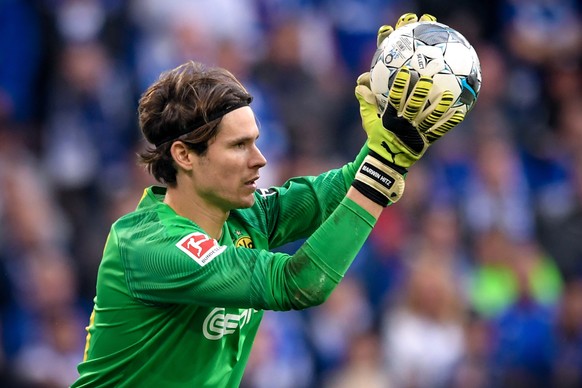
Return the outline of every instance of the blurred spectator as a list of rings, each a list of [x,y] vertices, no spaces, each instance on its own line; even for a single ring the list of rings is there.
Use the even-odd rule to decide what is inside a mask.
[[[548,64],[554,62],[566,62],[579,54],[579,50],[582,43],[582,34],[579,16],[579,3],[574,0],[558,0],[554,1],[534,0],[527,1],[513,0],[505,0],[501,8],[504,26],[504,39],[512,53],[518,58],[536,64]]]
[[[409,232],[406,215],[395,207],[392,211],[383,212],[371,234],[370,238],[361,251],[360,256],[353,265],[352,271],[360,280],[374,311],[379,311],[385,303],[390,303],[394,294],[401,286],[406,269],[406,265],[403,260],[403,254]],[[377,313],[374,320],[378,320]]]
[[[305,321],[301,317],[300,312],[294,312],[283,314],[276,312],[270,311],[265,313],[258,335],[253,347],[241,386],[243,388],[299,388],[313,386],[315,375],[314,361],[308,346],[306,335]]]
[[[24,291],[30,281],[27,266],[28,259],[46,250],[61,250],[66,246],[69,229],[61,210],[57,205],[50,185],[40,171],[38,160],[24,145],[20,137],[9,131],[4,131],[0,127],[0,183],[4,189],[0,192],[0,227],[3,231],[0,235],[0,246],[2,250],[0,260],[2,299],[0,314],[2,329],[0,342],[3,346],[0,354],[6,353],[8,368],[12,373],[11,362],[27,338],[35,336],[34,319],[24,319],[22,301]]]
[[[60,387],[71,384],[76,378],[75,368],[82,353],[84,341],[84,333],[81,326],[87,312],[77,305],[76,289],[74,275],[68,264],[62,258],[45,256],[33,260],[30,271],[31,279],[29,301],[25,302],[30,311],[38,336],[27,339],[15,358],[16,373],[45,387]]]
[[[121,216],[128,213],[136,208],[145,188],[152,185],[157,181],[149,174],[145,168],[137,163],[128,164],[128,173],[127,178],[122,187],[118,187],[115,191],[108,193],[108,200],[103,216],[107,225],[110,225]],[[134,157],[144,144],[140,144],[126,151],[128,159]],[[105,234],[102,238],[106,238]]]
[[[516,289],[515,281],[511,269],[511,262],[513,258],[512,245],[508,237],[501,230],[494,229],[475,235],[474,242],[475,268],[473,272],[468,291],[470,304],[479,315],[490,318],[499,314],[512,303],[515,297]]]
[[[128,179],[130,163],[135,163],[133,154],[128,152],[133,146],[137,133],[134,121],[133,95],[130,82],[122,67],[112,58],[103,44],[98,41],[67,43],[61,49],[57,71],[51,84],[49,111],[43,131],[42,159],[55,193],[72,227],[71,246],[73,253],[92,274],[83,284],[93,284],[101,249],[108,227],[103,217],[103,210],[114,190],[121,190]],[[87,294],[93,294],[92,285]]]
[[[488,321],[474,312],[469,310],[464,326],[464,349],[461,357],[455,366],[449,383],[450,387],[457,388],[463,388],[467,387],[476,388],[483,388],[490,387],[493,382],[491,372],[491,329]]]
[[[516,282],[516,296],[510,305],[499,316],[492,321],[493,339],[492,352],[494,381],[495,385],[505,387],[551,387],[553,360],[556,352],[553,333],[554,303],[544,303],[540,300],[539,293],[535,295],[536,272],[540,272],[538,256],[527,253],[515,256],[512,260],[512,269]]]
[[[40,23],[40,16],[36,9],[32,0],[1,0],[0,5],[0,63],[0,121],[9,120],[21,123],[28,122],[38,117],[41,102],[35,92],[36,86],[39,81],[40,66],[43,50]]]
[[[385,369],[382,361],[381,342],[376,332],[369,331],[353,337],[349,349],[349,353],[344,367],[336,370],[326,377],[324,381],[323,387],[330,388],[353,388],[357,387],[378,388],[387,388],[392,386],[389,375]]]
[[[376,34],[379,26],[392,22],[386,22],[395,20],[405,12],[414,12],[410,5],[400,0],[383,1],[379,0],[337,0],[331,1],[325,0],[321,2],[326,15],[332,21],[339,53],[339,59],[347,68],[349,77],[354,79],[361,73],[368,70],[371,62],[371,57],[376,48]]]
[[[582,278],[576,277],[568,280],[565,284],[563,296],[559,303],[556,322],[555,323],[555,331],[557,346],[556,354],[552,361],[553,370],[552,385],[558,387],[577,387],[582,386]]]
[[[317,87],[317,79],[313,74],[309,73],[302,62],[301,49],[301,21],[298,19],[282,20],[269,32],[267,44],[268,51],[266,56],[254,65],[252,77],[261,89],[265,91],[272,99],[274,109],[284,126],[289,138],[291,155],[292,159],[300,159],[304,157],[309,160],[330,159],[337,155],[333,133],[335,121],[332,113],[335,108],[330,96],[323,89]],[[313,137],[314,132],[318,134],[317,138],[326,141],[316,141]]]
[[[20,378],[28,380],[30,384],[36,384],[45,388],[56,388],[70,385],[77,378],[76,367],[82,355],[81,347],[83,343],[79,326],[80,322],[79,317],[70,317],[66,315],[70,312],[61,312],[59,316],[44,323],[41,328],[43,338],[39,342],[26,345],[16,357],[15,361],[16,373]]]
[[[467,253],[463,244],[459,217],[454,208],[444,205],[434,205],[428,209],[423,216],[417,238],[414,242],[412,249],[417,250],[419,255],[423,255],[425,251],[435,262],[444,267],[452,270],[455,278],[455,282],[461,289],[465,289],[469,277],[473,268],[472,267]]]
[[[383,351],[388,371],[396,387],[444,387],[451,377],[454,367],[459,361],[462,355],[464,346],[462,301],[456,288],[452,269],[432,259],[429,252],[423,252],[427,256],[415,258],[411,265],[409,276],[403,287],[400,301],[392,308],[384,311],[382,331],[383,341]]]
[[[58,70],[50,90],[51,106],[44,137],[44,155],[49,173],[58,188],[64,190],[74,190],[93,185],[104,185],[103,190],[114,182],[123,182],[128,162],[125,158],[125,150],[130,148],[136,138],[131,88],[124,70],[110,55],[104,45],[97,41],[84,43],[67,43],[60,53]]]
[[[56,201],[53,188],[41,170],[38,157],[24,145],[22,138],[0,128],[0,182],[4,188],[0,194],[0,215],[3,232],[0,238],[7,260],[11,260],[10,255],[15,255],[40,246],[52,246],[63,247],[67,243],[69,230],[68,225]]]
[[[46,247],[43,249],[30,252],[30,256],[23,258],[24,262],[19,272],[19,297],[11,309],[6,324],[12,336],[20,338],[20,345],[17,349],[14,358],[15,372],[17,376],[34,382],[46,387],[57,387],[71,384],[76,378],[75,367],[82,355],[85,335],[83,327],[88,312],[79,301],[75,275],[68,257],[61,252]]]
[[[528,287],[528,296],[541,305],[550,306],[555,304],[561,293],[562,277],[552,258],[550,257],[533,241],[527,243],[515,241],[499,230],[492,230],[478,234],[475,247],[476,257],[475,267],[469,286],[469,298],[471,306],[481,315],[488,318],[496,317],[517,301],[520,296],[520,287]],[[527,265],[527,271],[520,269],[521,272],[516,272],[516,268],[520,268]]]
[[[570,277],[581,273],[582,267],[580,260],[582,257],[582,243],[581,245],[582,231],[582,158],[578,152],[573,158],[569,164],[570,184],[572,188],[568,191],[569,195],[564,198],[560,198],[555,205],[554,202],[546,203],[548,206],[555,206],[559,208],[553,212],[549,211],[542,214],[538,223],[540,240],[555,259],[557,264],[564,276]],[[574,145],[576,141],[573,138],[569,144]]]
[[[138,0],[130,2],[130,17],[135,28],[136,69],[139,90],[143,90],[162,72],[190,59],[216,65],[217,47],[220,41],[233,41],[243,54],[253,58],[260,56],[263,37],[260,33],[258,16],[253,0],[200,0],[196,1],[182,0]]]
[[[502,232],[515,239],[529,239],[533,234],[534,226],[531,212],[530,195],[522,166],[516,151],[511,143],[503,138],[504,134],[502,132],[497,134],[493,133],[479,138],[479,142],[476,150],[474,170],[469,179],[466,194],[463,200],[463,222],[471,233],[478,233],[493,228],[497,228]]]
[[[373,321],[372,310],[366,298],[361,283],[354,277],[349,276],[344,278],[325,303],[312,311],[308,311],[308,334],[313,345],[317,364],[317,368],[321,376],[342,367],[348,358],[351,341],[356,337],[368,331],[372,328]]]

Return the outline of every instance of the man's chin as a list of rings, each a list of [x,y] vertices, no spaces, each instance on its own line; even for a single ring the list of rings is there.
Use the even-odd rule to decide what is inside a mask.
[[[242,201],[241,202],[237,208],[240,209],[244,209],[249,208],[253,206],[255,202],[255,198],[254,195],[249,198]]]

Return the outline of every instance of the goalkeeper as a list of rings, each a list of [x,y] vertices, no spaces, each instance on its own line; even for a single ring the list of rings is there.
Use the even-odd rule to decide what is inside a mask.
[[[390,91],[390,104],[386,111],[379,114],[367,74],[360,77],[355,91],[368,141],[354,161],[315,177],[297,177],[280,187],[257,191],[256,182],[266,161],[255,143],[259,135],[248,92],[228,71],[188,62],[162,75],[141,97],[138,110],[140,127],[146,140],[153,145],[139,156],[151,174],[164,185],[146,188],[136,210],[120,218],[111,227],[98,273],[93,312],[90,317],[84,359],[78,368],[80,376],[72,387],[120,386],[135,387],[236,387],[240,383],[264,310],[304,309],[323,303],[344,276],[384,208],[402,197],[406,170],[423,155],[429,144],[464,119],[450,108],[452,100],[446,91],[437,102],[426,103],[433,80],[423,77],[412,85],[407,69],[400,71]],[[308,238],[295,254],[274,253],[269,250],[300,238]],[[412,13],[401,17],[396,27],[419,19]],[[379,42],[390,34],[392,27],[381,27],[378,37]],[[420,20],[434,20],[425,14]]]

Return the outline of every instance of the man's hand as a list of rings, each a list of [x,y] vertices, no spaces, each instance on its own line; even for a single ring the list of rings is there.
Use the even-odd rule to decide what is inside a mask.
[[[389,102],[383,112],[379,112],[375,96],[370,88],[370,73],[364,73],[358,79],[355,93],[359,103],[363,126],[368,136],[369,155],[365,159],[357,174],[353,186],[373,201],[386,207],[389,202],[396,202],[401,196],[404,190],[404,175],[409,167],[422,157],[428,147],[464,119],[464,113],[451,109],[453,94],[449,91],[444,91],[427,107],[427,99],[433,85],[433,77],[417,76],[404,67],[398,71],[389,92]],[[437,21],[433,16],[425,14],[419,19],[416,14],[409,13],[400,17],[395,28],[419,21]],[[379,28],[377,39],[378,47],[395,29],[386,25]],[[415,83],[412,78],[418,78]]]
[[[377,35],[377,46],[378,48],[381,44],[394,30],[411,23],[420,22],[432,22],[436,21],[436,17],[429,14],[423,14],[419,19],[416,14],[412,13],[406,13],[400,17],[395,25],[395,28],[389,25],[384,25],[379,28]]]
[[[365,73],[360,76],[355,91],[360,107],[360,112],[363,126],[368,136],[368,145],[370,149],[389,162],[403,169],[407,169],[421,158],[431,144],[440,138],[464,119],[464,114],[460,111],[450,109],[453,102],[453,93],[445,90],[431,106],[426,106],[428,96],[433,85],[432,77],[420,76],[408,94],[412,76],[409,69],[403,68],[398,71],[389,93],[389,102],[379,118],[376,99],[369,86],[369,73]]]

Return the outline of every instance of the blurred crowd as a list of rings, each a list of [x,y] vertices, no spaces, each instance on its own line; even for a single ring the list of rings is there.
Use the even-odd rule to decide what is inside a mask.
[[[582,23],[580,3],[575,0],[413,0],[0,0],[0,287],[0,385],[4,387],[63,387],[75,380],[82,355],[99,262],[110,223],[135,207],[145,186],[155,183],[136,163],[136,151],[142,148],[135,109],[141,92],[163,71],[191,59],[231,70],[255,96],[253,106],[261,125],[260,146],[269,163],[262,174],[261,186],[278,185],[291,176],[317,174],[352,160],[365,140],[353,91],[358,74],[368,70],[375,47],[377,27],[395,22],[403,12],[429,13],[463,33],[475,47],[482,65],[483,85],[476,107],[463,122],[409,171],[404,199],[385,212],[347,276],[323,306],[300,312],[266,313],[242,386],[249,388],[326,387],[469,388],[490,387],[582,387]],[[301,242],[280,248],[293,252]]]

